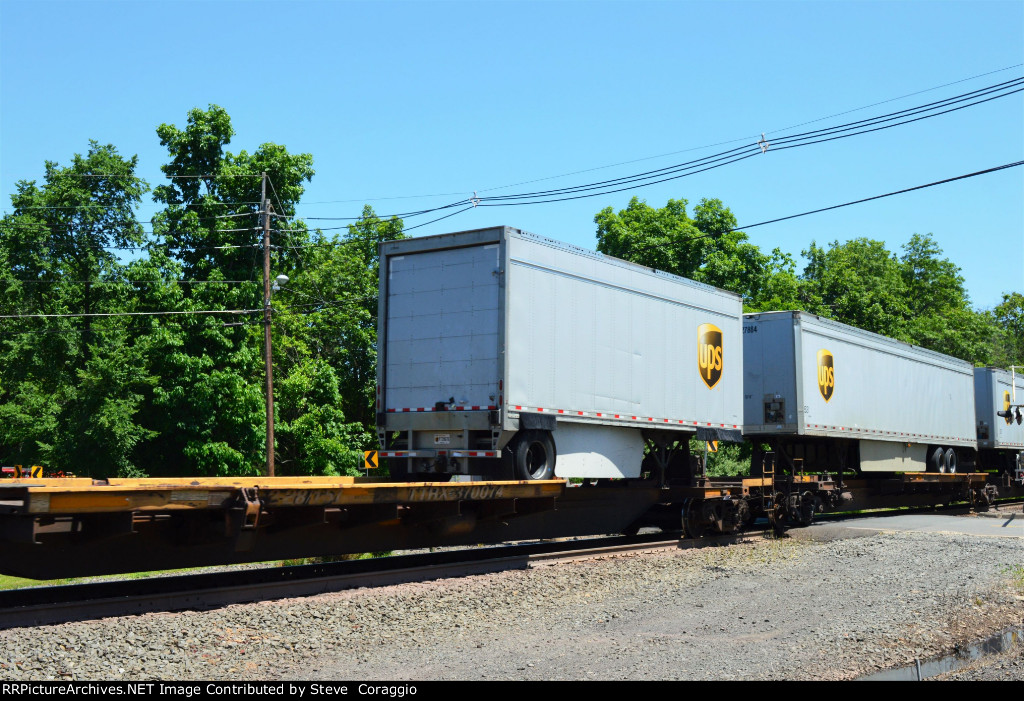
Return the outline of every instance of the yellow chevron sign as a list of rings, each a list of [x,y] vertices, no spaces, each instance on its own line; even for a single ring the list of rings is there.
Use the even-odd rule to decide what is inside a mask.
[[[364,451],[364,468],[368,470],[378,468],[378,456],[377,451]]]

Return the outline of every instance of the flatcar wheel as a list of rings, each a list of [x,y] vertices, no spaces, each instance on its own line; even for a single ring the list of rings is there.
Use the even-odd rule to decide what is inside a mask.
[[[686,499],[683,504],[682,513],[682,524],[685,537],[694,538],[700,538],[706,533],[706,527],[701,517],[701,504],[700,500],[694,499]]]
[[[816,507],[815,495],[808,491],[802,494],[799,504],[798,518],[799,526],[806,527],[812,524]]]
[[[786,508],[786,498],[784,494],[778,492],[774,494],[772,503],[769,506],[769,510],[767,517],[775,535],[779,537],[783,536],[786,531],[788,518]]]

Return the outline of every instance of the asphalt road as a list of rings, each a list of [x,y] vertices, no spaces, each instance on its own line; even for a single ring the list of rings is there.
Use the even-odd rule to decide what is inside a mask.
[[[828,523],[818,523],[807,529],[809,535],[824,529],[848,529],[854,531],[884,531],[938,533],[952,533],[975,536],[1024,538],[1024,519],[1020,513],[1006,513],[990,512],[989,514],[970,517],[939,514],[904,514],[893,516],[859,518],[845,521],[840,524]]]

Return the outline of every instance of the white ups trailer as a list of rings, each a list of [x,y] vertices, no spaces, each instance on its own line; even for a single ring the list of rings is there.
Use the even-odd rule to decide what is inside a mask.
[[[415,479],[456,474],[515,479],[639,477],[645,440],[685,440],[700,428],[702,436],[741,440],[741,298],[733,293],[507,227],[498,227],[386,242],[381,245],[378,344],[377,426],[382,458],[387,458],[393,475]]]
[[[977,436],[981,468],[998,470],[1015,476],[1020,480],[1024,480],[1024,421],[1021,417],[1024,403],[1024,376],[997,368],[986,367],[974,369]]]
[[[959,462],[974,462],[976,447],[974,420],[974,369],[971,363],[803,312],[787,311],[744,315],[744,434],[753,441],[770,443],[783,467],[821,471],[841,468],[870,472],[956,471]]]

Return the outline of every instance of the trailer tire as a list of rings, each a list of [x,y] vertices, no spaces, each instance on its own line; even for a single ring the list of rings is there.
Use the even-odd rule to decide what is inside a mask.
[[[943,465],[943,472],[953,474],[957,472],[958,463],[956,454],[953,448],[947,448],[944,454]]]
[[[945,458],[943,448],[934,448],[928,460],[927,469],[928,472],[938,473],[944,471],[944,462]]]
[[[556,458],[555,445],[549,432],[540,430],[528,430],[520,433],[513,448],[513,461],[515,478],[519,480],[530,481],[551,479],[554,475]]]

